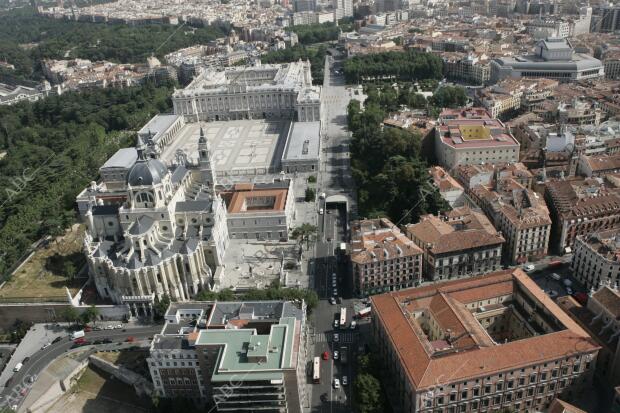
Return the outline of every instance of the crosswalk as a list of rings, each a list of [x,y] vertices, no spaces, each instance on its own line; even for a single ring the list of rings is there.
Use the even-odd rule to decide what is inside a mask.
[[[339,343],[347,344],[355,342],[355,340],[357,333],[355,332],[338,332],[339,338]],[[330,342],[334,341],[333,340],[333,333],[316,333],[312,336],[314,336],[314,343]]]

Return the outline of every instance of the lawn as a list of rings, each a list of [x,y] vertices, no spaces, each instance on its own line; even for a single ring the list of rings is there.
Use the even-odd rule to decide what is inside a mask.
[[[86,280],[75,278],[70,280],[63,268],[78,271],[83,264],[82,239],[84,232],[83,226],[75,225],[72,229],[67,231],[65,235],[52,240],[46,245],[39,248],[25,264],[17,271],[13,275],[0,290],[0,301],[17,301],[21,299],[25,301],[42,301],[43,299],[66,300],[66,294],[65,287],[67,287],[73,296],[77,293]],[[60,268],[59,263],[67,265]],[[64,264],[69,261],[73,264]]]

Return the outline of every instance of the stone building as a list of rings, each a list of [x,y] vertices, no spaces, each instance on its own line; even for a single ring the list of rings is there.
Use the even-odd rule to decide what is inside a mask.
[[[450,281],[378,295],[371,297],[373,338],[377,344],[377,356],[381,359],[388,398],[396,411],[415,412],[457,411],[461,412],[506,411],[524,412],[545,411],[556,397],[571,400],[591,387],[600,347],[581,326],[565,313],[521,269],[512,269],[472,278]]]
[[[588,289],[597,289],[604,285],[608,284],[614,286],[620,284],[620,227],[616,227],[611,229],[600,231],[587,235],[577,235],[574,244],[574,251],[571,266],[571,270],[575,278],[580,282]]]
[[[445,213],[439,216],[429,215],[422,216],[419,223],[405,226],[405,232],[407,237],[414,241],[424,252],[423,272],[425,279],[433,281],[469,277],[495,271],[501,269],[501,260],[502,246],[505,241],[501,234],[496,231],[492,224],[482,212],[473,210],[467,207],[461,207]]]
[[[409,239],[387,218],[351,221],[350,256],[355,294],[364,296],[380,292],[396,290],[417,285],[422,281],[422,261],[423,251]]]
[[[219,71],[208,69],[201,73],[184,90],[176,90],[173,96],[174,114],[183,115],[188,121],[210,121],[244,119],[291,119],[302,122],[320,121],[321,91],[320,86],[312,86],[310,62],[300,61],[291,63],[242,67],[232,67]]]
[[[179,164],[170,170],[159,159],[146,157],[147,145],[140,144],[137,148],[121,149],[101,169],[102,182],[94,183],[78,196],[78,205],[87,228],[84,243],[89,268],[100,296],[116,303],[128,303],[134,315],[149,315],[152,303],[166,295],[174,300],[186,301],[202,289],[210,289],[215,268],[221,264],[228,242],[226,206],[222,198],[213,190],[215,173],[207,141],[202,133],[197,139],[201,158],[199,165]]]

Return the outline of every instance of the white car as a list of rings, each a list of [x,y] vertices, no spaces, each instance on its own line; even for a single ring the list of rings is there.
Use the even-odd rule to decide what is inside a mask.
[[[334,360],[338,360],[339,358],[339,351],[335,350],[333,353],[333,358]]]
[[[347,386],[348,384],[348,378],[347,376],[343,376],[342,379],[342,384],[343,386]]]
[[[333,383],[334,390],[335,389],[339,389],[340,387],[340,382],[338,378],[334,378]]]
[[[324,212],[323,208],[319,208],[319,213],[321,216]]]
[[[48,342],[44,344],[41,349],[43,350],[49,347],[51,344],[52,343]]]
[[[115,327],[111,325],[107,325],[105,328],[105,330],[113,330],[114,328]]]
[[[339,320],[335,319],[333,324],[334,328],[338,328],[339,326]]]
[[[354,319],[352,322],[351,320],[350,328],[351,330],[355,330],[357,326],[357,323]]]
[[[535,270],[535,266],[532,264],[528,264],[523,267],[523,268],[525,272],[531,272]]]
[[[334,333],[333,336],[333,341],[335,342],[339,342],[339,335],[338,333]]]
[[[122,324],[119,324],[114,327],[116,329],[121,329],[123,328]]]
[[[330,304],[335,305],[336,303],[336,301],[334,297],[331,297],[329,300]]]

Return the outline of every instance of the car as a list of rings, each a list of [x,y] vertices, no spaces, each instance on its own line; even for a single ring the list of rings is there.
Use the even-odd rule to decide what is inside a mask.
[[[333,383],[334,390],[335,389],[339,389],[340,387],[340,382],[338,378],[334,378]]]
[[[535,266],[532,264],[528,264],[523,267],[523,268],[525,272],[531,272],[535,270]]]
[[[340,303],[341,305],[342,301],[341,297],[336,297],[336,301],[339,305]]]
[[[339,326],[339,320],[337,319],[335,319],[333,323],[334,328],[337,329]]]
[[[320,199],[325,199],[326,195],[323,191],[320,195]]]
[[[329,360],[329,353],[328,351],[324,351],[322,354],[323,361],[324,360]]]
[[[30,359],[30,357],[25,357],[22,362],[24,364],[26,364]]]
[[[339,358],[339,351],[337,350],[336,349],[333,353],[333,358],[334,360],[338,360]]]
[[[44,350],[50,346],[52,345],[50,344],[52,343],[48,342],[44,344],[41,349]]]
[[[549,290],[548,292],[547,290],[547,294],[550,298],[554,298],[558,296],[558,292],[554,290]]]
[[[319,208],[319,213],[321,216],[324,212],[323,208]]]
[[[83,330],[85,331],[83,332],[91,332],[92,330],[93,329],[89,326],[85,326]]]
[[[102,341],[103,344],[108,344],[112,343],[112,340],[108,338],[104,339]]]
[[[33,383],[37,380],[38,376],[35,374],[33,375],[28,377],[27,381],[29,381],[27,382],[31,384]]]
[[[93,343],[95,345],[103,344],[103,340],[94,340]]]
[[[102,329],[101,327],[95,326],[97,327],[93,327],[92,330],[95,331],[101,331]]]
[[[331,214],[332,212],[331,208],[330,210],[329,208],[327,211],[328,214]]]
[[[61,336],[57,337],[53,340],[52,339],[52,344],[56,344],[57,342],[61,341],[63,337],[59,337]]]
[[[338,291],[339,290],[335,289],[333,291],[333,296],[338,296]]]
[[[343,376],[342,379],[342,384],[343,386],[347,386],[348,384],[348,378],[347,376]]]
[[[336,303],[336,301],[334,297],[330,297],[329,302],[331,303],[329,304],[335,305]]]
[[[554,272],[554,273],[551,274],[550,277],[557,281],[559,281],[561,278],[562,277],[558,274]]]
[[[115,329],[121,329],[123,328],[122,324],[119,324],[115,326]]]
[[[81,345],[86,342],[85,338],[81,337],[74,340],[75,345],[76,344]]]
[[[337,286],[337,281],[335,280],[332,281],[332,285],[335,289]]]
[[[130,343],[135,341],[135,338],[132,336],[128,336],[130,337],[127,337],[125,341]]]
[[[28,392],[28,388],[24,388],[20,391],[20,395],[22,396],[26,396],[26,395]]]
[[[335,342],[339,342],[339,335],[338,333],[334,333],[333,336],[333,341]]]
[[[350,328],[351,330],[355,330],[357,326],[357,323],[354,319],[352,322],[351,320]]]
[[[327,242],[331,242],[332,240],[332,238],[330,237],[328,237],[326,238]]]
[[[567,287],[571,287],[572,285],[572,281],[569,279],[567,278],[563,280],[563,284]]]
[[[113,330],[114,328],[115,327],[111,325],[107,325],[105,328],[105,330]]]
[[[572,288],[567,286],[566,289],[566,291],[568,295],[572,295],[573,293],[573,292]]]

